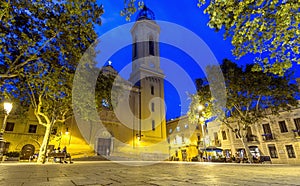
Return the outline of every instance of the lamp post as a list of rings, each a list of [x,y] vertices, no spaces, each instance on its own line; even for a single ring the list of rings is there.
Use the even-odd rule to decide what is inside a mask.
[[[0,133],[0,155],[1,161],[4,153],[5,143],[5,141],[3,137],[4,132],[6,127],[7,119],[7,118],[9,114],[12,109],[13,104],[7,101],[5,101],[4,104],[4,117],[2,127]]]

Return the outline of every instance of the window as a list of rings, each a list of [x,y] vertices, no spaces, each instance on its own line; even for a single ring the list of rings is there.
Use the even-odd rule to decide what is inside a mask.
[[[13,131],[14,127],[14,123],[10,122],[7,122],[6,124],[5,131]]]
[[[264,133],[262,136],[263,136],[263,139],[267,141],[268,140],[273,140],[274,139],[271,131],[270,125],[267,123],[268,124],[264,124],[262,125]]]
[[[176,129],[179,133],[180,130],[180,126],[177,126]]]
[[[37,125],[29,125],[29,128],[28,133],[36,133],[37,127]]]
[[[218,141],[218,133],[216,132],[214,132],[214,138],[215,142]],[[226,134],[225,133],[225,135],[226,135]]]
[[[261,125],[263,126],[264,135],[265,134],[271,134],[271,129],[269,124],[268,123],[266,124]]]
[[[152,101],[151,105],[151,109],[153,113],[155,110],[155,105]]]
[[[151,86],[151,95],[154,95],[154,86]]]
[[[227,140],[226,131],[222,131],[222,136],[223,140]]]
[[[155,131],[155,120],[152,120],[152,131]]]
[[[133,44],[133,56],[134,58],[137,57],[137,43],[135,41]]]
[[[200,139],[200,134],[197,134],[197,140],[200,141],[201,137]]]
[[[153,55],[154,57],[154,43],[153,38],[150,38],[149,43],[149,55]]]
[[[268,145],[269,153],[272,159],[273,158],[278,158],[277,151],[275,145]]]
[[[284,146],[286,147],[286,150],[288,154],[289,159],[290,158],[296,158],[295,152],[293,146],[294,145],[288,145]]]
[[[251,127],[248,127],[247,130],[247,137],[248,137],[252,136],[252,132]]]
[[[296,130],[300,130],[300,118],[296,118],[298,119],[294,119],[294,123],[295,123]]]
[[[300,118],[296,118],[295,120],[294,118],[295,128],[296,126],[295,132],[298,132],[294,134],[296,134],[296,136],[300,136]]]
[[[292,145],[286,145],[286,148],[288,155],[289,158],[296,158],[294,150]]]
[[[185,126],[185,129],[188,129],[188,124],[185,124],[184,128]]]
[[[185,142],[184,134],[181,135],[182,141],[182,143],[186,143]]]
[[[172,133],[173,130],[171,129],[169,129],[169,133]]]
[[[179,145],[183,143],[183,141],[182,136],[176,135],[174,143],[176,144],[180,144]]]
[[[288,131],[285,121],[279,121],[279,123],[278,121],[281,133],[283,133],[288,132]]]

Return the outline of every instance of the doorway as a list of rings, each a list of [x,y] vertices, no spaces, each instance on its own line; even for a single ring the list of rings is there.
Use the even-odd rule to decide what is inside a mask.
[[[111,138],[98,138],[97,149],[97,155],[108,156],[111,154]]]

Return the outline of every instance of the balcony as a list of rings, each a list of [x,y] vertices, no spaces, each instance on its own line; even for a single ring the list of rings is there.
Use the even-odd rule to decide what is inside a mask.
[[[294,129],[296,130],[292,130],[294,134],[295,138],[299,138],[300,140],[300,129]]]
[[[265,133],[267,134],[262,134],[263,139],[264,141],[268,141],[275,140],[274,134],[270,133]]]

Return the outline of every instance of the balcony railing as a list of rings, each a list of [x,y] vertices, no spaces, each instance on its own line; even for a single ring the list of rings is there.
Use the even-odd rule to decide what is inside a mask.
[[[274,134],[270,133],[265,133],[267,134],[262,134],[263,140],[266,141],[274,140],[275,139]]]
[[[295,138],[300,138],[300,129],[291,130],[295,133],[294,134]]]

